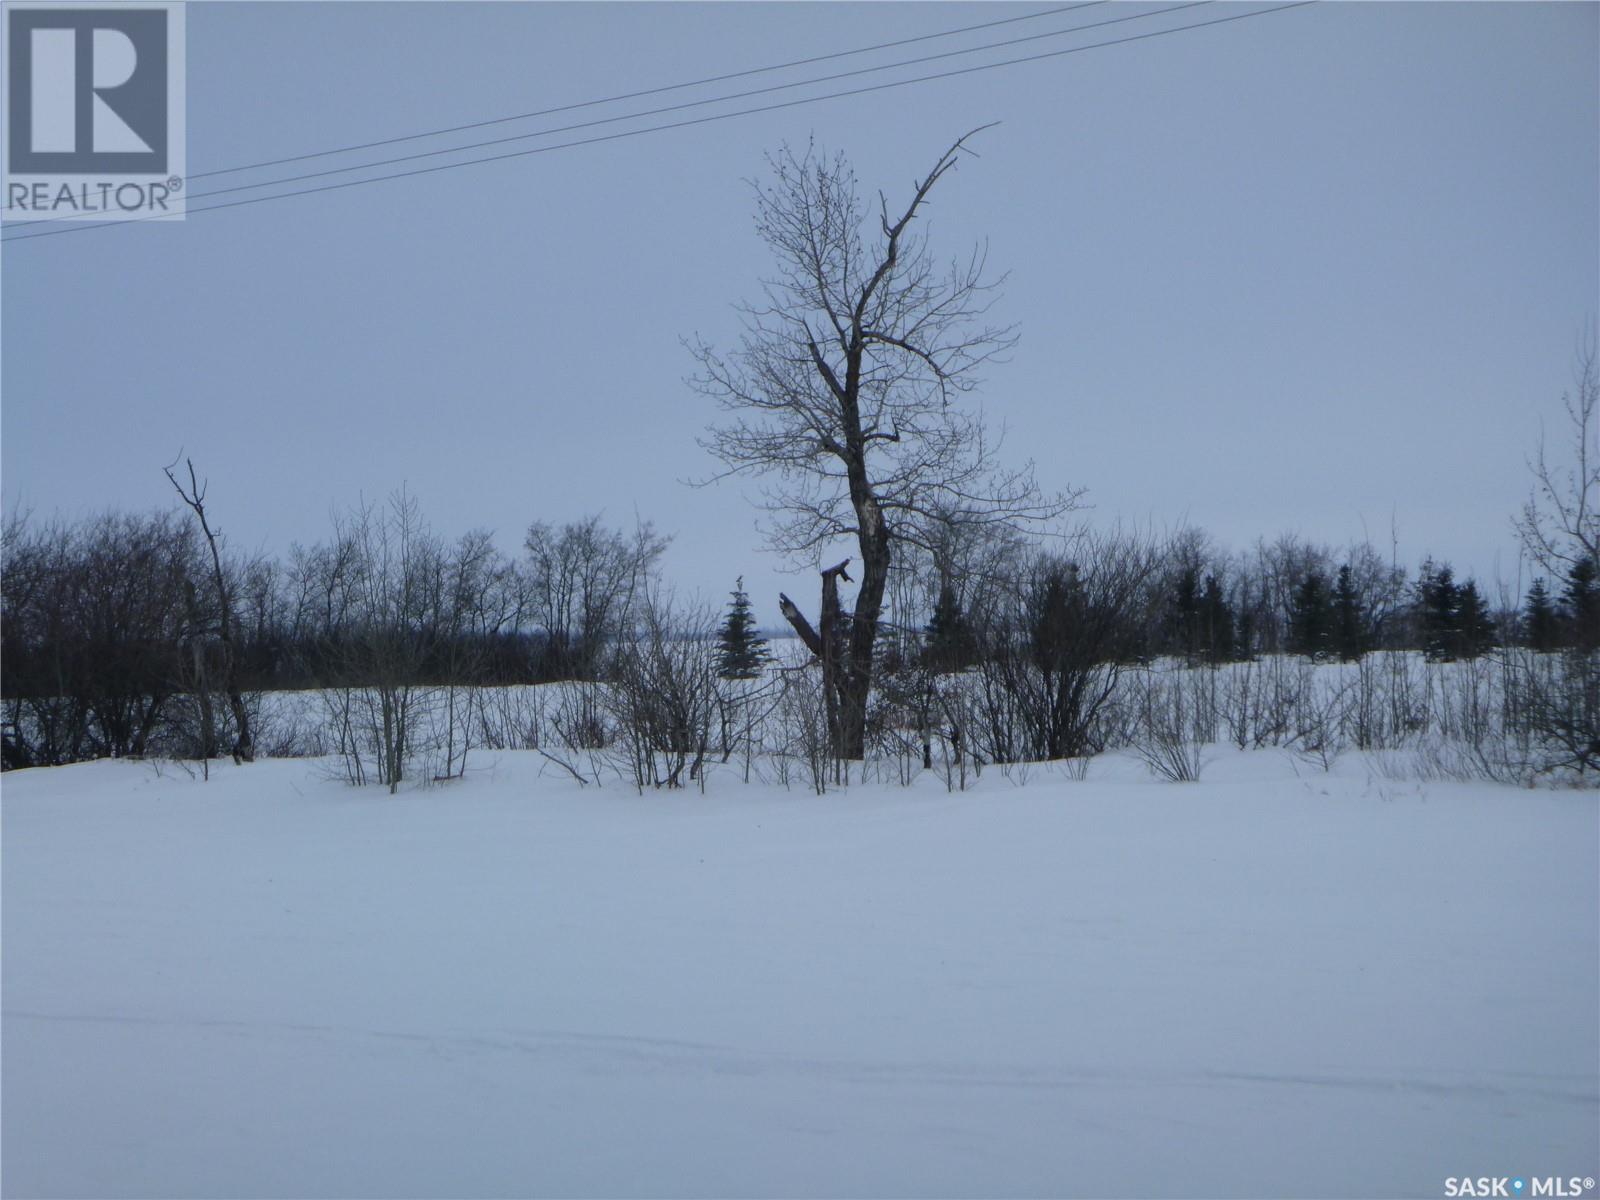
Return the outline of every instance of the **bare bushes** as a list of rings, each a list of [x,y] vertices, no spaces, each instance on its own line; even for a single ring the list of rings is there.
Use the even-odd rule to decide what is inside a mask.
[[[504,566],[484,533],[469,534],[452,546],[433,534],[414,498],[400,491],[381,506],[367,505],[336,519],[334,542],[300,558],[301,591],[317,598],[323,633],[311,665],[319,681],[330,748],[339,757],[344,775],[352,784],[379,783],[394,793],[405,780],[441,781],[461,776],[487,725],[480,687],[483,646],[514,618],[514,605],[508,600]]]
[[[1206,687],[1208,671],[1157,668],[1140,672],[1134,688],[1133,703],[1137,716],[1132,743],[1132,750],[1154,774],[1173,782],[1198,782],[1203,765],[1203,746],[1215,738],[1215,707]]]
[[[1386,773],[1427,778],[1486,779],[1520,784],[1538,780],[1586,782],[1600,765],[1600,655],[1573,650],[1554,654],[1509,647],[1478,658],[1431,663],[1418,653],[1394,651],[1369,654],[1356,663],[1319,665],[1278,655],[1221,669],[1218,708],[1224,736],[1240,749],[1283,748],[1328,768],[1347,749],[1375,752]]]
[[[196,620],[186,598],[204,569],[194,529],[173,514],[142,516],[110,514],[73,526],[55,523],[31,528],[23,517],[7,519],[3,547],[3,652],[5,667],[5,766],[54,765],[89,758],[184,752],[186,722],[173,701],[182,692],[186,644]]]
[[[1573,649],[1555,655],[1524,650],[1506,652],[1505,718],[1514,740],[1534,774],[1592,780],[1600,771],[1600,651]]]
[[[825,794],[831,784],[838,786],[845,782],[847,765],[836,757],[820,667],[813,665],[783,671],[774,719],[776,728],[769,733],[769,744],[777,780],[787,788],[796,775],[818,795]]]
[[[637,788],[679,788],[696,781],[703,785],[707,757],[712,751],[722,709],[717,661],[716,616],[708,609],[698,607],[675,612],[669,600],[658,594],[647,594],[638,606],[636,626],[631,637],[618,648],[609,684],[602,692],[602,703],[618,734],[610,754],[620,773]]]
[[[1135,537],[1082,535],[1076,538],[1072,557],[1036,552],[1014,574],[993,581],[980,601],[979,662],[973,687],[975,749],[988,761],[1004,763],[1072,758],[1100,751],[1109,741],[1105,720],[1123,674],[1137,656],[1151,600],[1148,587],[1160,561],[1154,545]]]

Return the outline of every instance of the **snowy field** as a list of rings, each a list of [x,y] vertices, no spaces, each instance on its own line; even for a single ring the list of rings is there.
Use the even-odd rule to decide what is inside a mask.
[[[1449,1176],[1594,1176],[1600,1166],[1600,824],[1595,793],[1385,780],[1352,753],[1326,775],[1279,752],[1217,753],[1200,784],[1159,784],[1127,757],[1096,759],[1085,782],[1037,769],[1022,787],[989,770],[972,792],[867,785],[821,797],[714,777],[707,794],[582,788],[529,753],[480,754],[467,780],[400,793],[350,789],[304,759],[215,768],[209,784],[169,768],[115,761],[7,774],[3,782],[3,1185],[6,1196],[1442,1196]]]

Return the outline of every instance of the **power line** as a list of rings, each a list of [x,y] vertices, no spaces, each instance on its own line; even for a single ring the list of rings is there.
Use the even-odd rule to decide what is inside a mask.
[[[992,43],[823,76],[692,101],[477,142],[439,148],[395,157],[219,188],[189,195],[188,203],[215,196],[247,190],[277,186],[354,171],[365,170],[569,132],[742,99],[788,89],[806,87],[850,77],[881,72],[926,62],[1069,34],[1091,28],[1149,17],[1208,3],[1212,0],[1190,0],[1164,9]],[[364,147],[350,147],[276,160],[281,163],[324,157]],[[393,138],[366,145],[370,147],[434,136],[446,130]],[[239,167],[188,175],[188,181],[252,168]],[[473,128],[517,120],[537,113],[480,122],[459,128]],[[1088,0],[1084,3],[1048,12],[1057,13],[1105,4],[1109,0]],[[12,230],[42,223],[42,220],[10,221]],[[557,112],[608,102],[591,101],[546,111]],[[761,68],[732,74],[726,78],[758,73],[779,68]],[[651,91],[669,91],[698,84],[677,84]],[[933,34],[903,41],[922,41],[949,34]],[[817,58],[833,58],[864,51],[846,51]],[[956,32],[967,32],[984,26],[969,26]],[[997,24],[1013,23],[1024,18],[1011,18]],[[274,163],[253,164],[265,167]],[[1029,18],[1047,14],[1030,14]]]
[[[841,78],[887,70],[949,56],[972,53],[1035,39],[1027,37],[826,76],[568,125],[342,167],[214,189],[188,196],[189,202],[238,191],[277,186],[352,171],[364,170],[550,135],[745,98],[774,91],[809,86]],[[1101,5],[1109,0],[1085,0],[1085,2],[1017,17],[800,60],[771,67],[755,68],[710,78],[543,110],[544,114],[580,109],[627,98],[683,89],[711,82],[778,70],[808,62],[821,61],[1053,15]],[[524,119],[543,114],[530,113],[479,121],[471,124],[242,166],[188,174],[186,184],[196,179],[329,156]],[[1033,36],[1037,38],[1059,36],[1086,28],[1130,20],[1209,2],[1202,0],[1171,8]],[[12,231],[43,223],[44,219],[11,221],[6,223]]]
[[[189,215],[320,193],[504,160],[611,141],[801,106],[826,100],[849,97],[995,69],[1062,57],[1070,54],[1134,42],[1309,6],[1318,0],[1295,0],[1289,3],[1175,27],[1135,34],[1115,39],[861,87],[663,124],[465,160],[269,195],[242,198],[187,211]],[[123,220],[75,225],[61,223],[61,228],[0,238],[0,244],[147,222],[158,218],[142,217]]]
[[[591,128],[764,95],[779,91],[812,86],[944,59],[1048,39],[1103,26],[1159,16],[1189,8],[1210,4],[1215,0],[1186,0],[1166,8],[965,48],[803,80],[778,84],[712,97],[513,135],[279,178],[213,189],[190,197],[195,200],[241,191],[305,181],[337,174],[386,166]]]
[[[1061,14],[1105,3],[1109,0],[1087,0],[1078,3],[983,23],[760,67],[538,110],[531,112],[487,119],[429,131],[397,136],[342,147],[190,174],[191,180],[346,153],[571,111],[676,91],[868,53]]]
[[[1311,5],[1317,0],[1296,0],[1290,3],[1214,19],[1069,48],[803,98],[647,127],[450,163],[268,195],[245,198],[188,210],[188,215],[313,194],[464,167],[628,138],[645,134],[695,126],[736,117],[781,110],[827,100],[868,94],[893,88],[1060,57],[1082,51],[1129,43]],[[0,238],[1,243],[159,220],[151,216],[81,225],[66,225],[55,229]]]

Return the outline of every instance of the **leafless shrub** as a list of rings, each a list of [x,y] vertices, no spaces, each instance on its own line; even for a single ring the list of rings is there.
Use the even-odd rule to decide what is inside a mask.
[[[551,712],[551,726],[559,743],[573,749],[588,751],[605,751],[612,743],[615,732],[608,718],[604,696],[604,687],[596,683],[585,682],[560,686],[559,698]]]
[[[1319,766],[1324,772],[1331,771],[1334,762],[1348,746],[1346,731],[1350,686],[1330,671],[1327,686],[1319,687],[1314,668],[1301,662],[1302,681],[1297,691],[1298,699],[1292,716],[1293,732],[1286,745],[1296,755]]]
[[[1408,746],[1381,751],[1376,754],[1378,769],[1386,778],[1398,780],[1469,782],[1482,781],[1512,784],[1528,784],[1532,779],[1503,741],[1497,740],[1475,746],[1435,732],[1417,736]]]
[[[336,519],[334,547],[326,559],[335,576],[324,585],[341,599],[339,636],[330,643],[324,667],[341,680],[358,680],[362,686],[334,686],[325,701],[335,724],[338,752],[345,760],[345,774],[353,785],[372,779],[395,792],[407,777],[419,750],[417,717],[427,702],[422,674],[432,652],[448,632],[441,614],[446,568],[442,546],[429,530],[416,499],[401,491],[382,506],[364,505]]]
[[[934,758],[933,746],[938,679],[920,651],[918,640],[911,631],[890,628],[880,640],[880,661],[876,669],[875,689],[867,723],[868,752],[862,767],[864,780],[875,769],[892,769],[894,780],[907,787],[923,769],[932,769]]]
[[[1061,759],[1099,751],[1107,743],[1103,723],[1121,679],[1139,645],[1150,601],[1146,586],[1160,561],[1150,542],[1129,536],[1102,537],[1084,532],[1075,537],[1073,558],[1039,553],[1012,576],[993,581],[982,598],[980,665],[977,670],[973,737],[982,756],[992,762]]]
[[[474,744],[475,731],[481,727],[481,688],[451,684],[438,690],[437,697],[438,712],[436,716],[442,726],[437,733],[441,760],[433,775],[435,780],[464,777],[468,758]]]
[[[840,781],[842,769],[834,753],[819,665],[812,664],[780,671],[782,686],[776,714],[780,740],[773,747],[780,781],[787,787],[794,767],[798,765],[803,777],[817,795],[825,794],[831,781]]]
[[[1553,655],[1524,650],[1507,650],[1502,655],[1505,674],[1503,724],[1522,753],[1532,774],[1587,783],[1600,777],[1600,652],[1573,649]]]
[[[675,611],[668,597],[651,593],[639,605],[635,632],[618,650],[610,683],[604,693],[607,709],[619,734],[611,754],[623,773],[642,792],[645,787],[674,789],[698,781],[703,789],[705,764],[717,729],[721,681],[717,670],[716,615],[704,607]]]
[[[522,749],[537,750],[545,743],[549,722],[548,707],[551,688],[511,686],[481,689],[477,713],[481,743],[490,750]]]
[[[1258,704],[1260,667],[1257,661],[1245,661],[1225,669],[1218,710],[1229,740],[1241,751],[1248,748],[1253,744],[1256,708]]]
[[[1154,774],[1174,782],[1192,782],[1199,780],[1203,764],[1203,743],[1200,735],[1206,721],[1203,698],[1194,671],[1158,668],[1141,672],[1136,691],[1141,718],[1139,735],[1133,744],[1133,750]]]
[[[749,783],[756,770],[757,757],[763,750],[763,732],[781,704],[783,685],[778,671],[768,671],[756,678],[721,678],[716,692],[718,740],[721,761],[725,763],[738,756],[744,782]]]
[[[245,693],[244,700],[251,713],[251,726],[254,732],[257,755],[269,758],[313,757],[327,753],[322,725],[298,710],[288,712],[278,711],[266,703],[266,697],[261,693]]]

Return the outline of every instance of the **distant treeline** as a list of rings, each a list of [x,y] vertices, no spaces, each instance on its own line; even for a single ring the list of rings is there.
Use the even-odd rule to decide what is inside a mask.
[[[616,648],[632,637],[641,599],[656,586],[667,540],[647,524],[619,531],[592,517],[558,527],[536,522],[513,558],[480,531],[449,541],[432,533],[413,499],[403,495],[338,519],[327,542],[293,549],[283,561],[223,555],[234,636],[219,637],[219,605],[205,541],[186,513],[110,514],[73,524],[12,519],[5,530],[0,609],[0,656],[7,767],[152,753],[170,744],[177,700],[228,676],[246,692],[404,685],[490,686],[608,677]],[[1339,551],[1290,536],[1229,553],[1195,530],[1172,537],[1041,541],[1007,533],[910,549],[894,567],[882,654],[935,671],[960,670],[1021,652],[1094,662],[1175,656],[1198,666],[1284,653],[1351,662],[1372,650],[1417,650],[1433,660],[1469,659],[1510,644],[1547,651],[1600,646],[1600,590],[1593,561],[1579,561],[1562,580],[1535,579],[1521,600],[1488,597],[1474,579],[1457,580],[1448,565],[1425,561],[1415,577],[1365,544]]]
[[[1172,655],[1191,663],[1223,663],[1282,653],[1349,663],[1374,650],[1421,650],[1431,662],[1474,659],[1498,647],[1521,646],[1543,651],[1600,646],[1600,585],[1594,561],[1582,558],[1554,590],[1544,578],[1534,578],[1521,602],[1504,594],[1492,600],[1474,578],[1457,579],[1451,566],[1426,557],[1416,575],[1362,543],[1339,551],[1288,534],[1237,553],[1216,546],[1202,531],[1188,529],[1149,548],[1143,539],[1117,538],[1098,543],[1087,555],[1075,555],[1072,544],[1042,558],[1054,560],[1063,574],[1061,604],[1081,573],[1079,559],[1119,558],[1132,563],[1153,552],[1153,561],[1139,567],[1141,582],[1121,604],[1120,654],[1139,660]],[[1003,553],[1012,564],[989,562],[949,574],[932,592],[932,614],[923,632],[932,654],[962,663],[982,654],[981,627],[994,622],[994,600],[1028,554]],[[1035,603],[1049,607],[1050,598],[1040,595]]]

